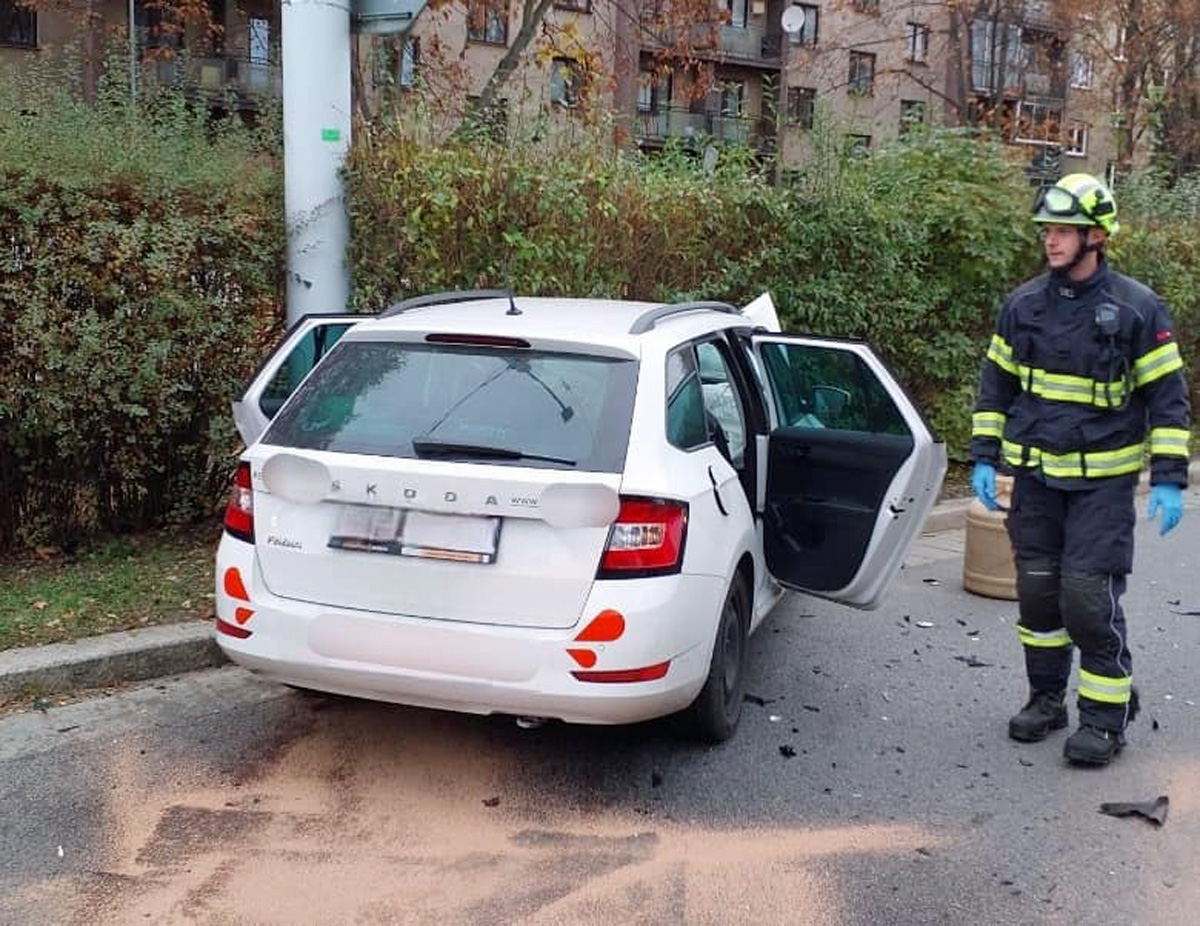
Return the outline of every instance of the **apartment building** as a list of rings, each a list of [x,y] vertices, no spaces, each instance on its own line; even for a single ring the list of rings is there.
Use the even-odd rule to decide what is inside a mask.
[[[566,131],[600,112],[612,117],[614,143],[656,151],[675,138],[700,150],[708,145],[745,144],[785,168],[803,165],[818,134],[867,151],[921,123],[993,125],[1024,156],[1032,182],[1046,182],[1068,171],[1110,172],[1117,157],[1118,131],[1112,92],[1121,61],[1117,31],[1090,19],[1084,29],[1057,16],[1049,0],[975,0],[974,4],[907,0],[714,0],[708,22],[682,16],[671,0],[557,0],[525,44],[487,117],[497,132]],[[209,15],[220,30],[172,29],[160,10],[135,0],[131,24],[127,0],[90,0],[102,22],[90,28],[59,4],[38,11],[0,0],[0,63],[24,64],[55,53],[74,41],[93,68],[107,51],[134,43],[139,79],[181,84],[216,107],[233,104],[246,113],[280,90],[279,46],[280,16],[277,0],[208,0]],[[355,35],[355,95],[362,115],[410,111],[417,99],[436,102],[452,126],[520,39],[525,5],[508,0],[462,0],[423,12],[407,39]]]
[[[1116,158],[1116,144],[1104,74],[1094,49],[1076,41],[1070,23],[1055,16],[1046,0],[986,0],[975,5],[930,3],[919,0],[816,0],[802,4],[804,28],[788,35],[783,94],[784,125],[781,149],[784,164],[803,162],[817,126],[857,148],[870,149],[906,133],[917,123],[991,125],[1026,158],[1031,181],[1045,182],[1071,171],[1107,172]]]
[[[218,110],[232,108],[250,117],[263,100],[278,96],[282,88],[279,61],[280,12],[277,0],[207,0],[208,18],[216,29],[199,22],[179,23],[159,5],[149,5],[142,0],[73,0],[34,7],[21,6],[14,0],[0,0],[0,66],[19,71],[58,60],[77,68],[86,87],[94,90],[103,62],[121,62],[122,81],[128,81],[135,92],[154,83],[180,86]],[[136,65],[131,72],[123,66],[131,56]]]

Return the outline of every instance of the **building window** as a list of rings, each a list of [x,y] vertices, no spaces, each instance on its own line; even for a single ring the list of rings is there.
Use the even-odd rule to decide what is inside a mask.
[[[745,96],[745,84],[741,82],[728,82],[719,87],[719,112],[721,116],[737,118],[742,116]]]
[[[906,135],[915,124],[924,123],[926,106],[925,101],[901,100],[900,107],[900,116],[899,135]]]
[[[467,0],[468,41],[500,45],[508,45],[508,0]]]
[[[738,28],[745,28],[747,24],[747,0],[725,0],[725,8],[729,18],[728,25]]]
[[[249,18],[248,23],[248,56],[251,64],[266,65],[270,63],[271,53],[270,21],[262,18]]]
[[[1126,25],[1117,25],[1113,51],[1113,60],[1120,62],[1126,61],[1125,48],[1126,50],[1127,29]]]
[[[990,20],[977,20],[972,23],[970,39],[972,66],[972,86],[977,91],[993,92],[1016,86],[1019,82],[1018,78],[1027,64],[1029,56],[1022,40],[1022,31],[1020,25],[1000,24]]]
[[[1070,57],[1071,88],[1087,90],[1092,89],[1094,77],[1094,62],[1090,57],[1080,52],[1072,50]]]
[[[591,0],[555,0],[554,5],[556,9],[581,13],[592,13],[592,7]]]
[[[1068,126],[1065,153],[1071,156],[1086,157],[1088,149],[1088,127],[1086,123],[1074,122]]]
[[[575,60],[567,58],[555,58],[552,63],[550,79],[550,102],[566,107],[575,107],[579,102],[581,83],[581,74],[579,66]]]
[[[37,15],[35,11],[24,6],[19,6],[12,0],[0,0],[0,44],[28,48],[37,48]]]
[[[820,10],[816,5],[804,4],[793,4],[801,9],[804,13],[804,21],[800,30],[789,35],[790,42],[795,45],[814,47],[818,40]]]
[[[1016,128],[1014,140],[1019,143],[1047,146],[1057,144],[1060,136],[1062,119],[1061,105],[1036,102],[1023,101],[1018,104],[1016,116]]]
[[[374,81],[377,86],[411,89],[414,85],[420,54],[420,38],[401,40],[390,37],[383,37],[383,43],[376,54]]]
[[[789,87],[787,94],[787,119],[789,123],[807,130],[813,129],[815,120],[815,107],[816,89],[808,87]]]
[[[909,21],[906,25],[906,57],[910,62],[919,63],[925,63],[928,59],[930,28],[926,25]]]
[[[650,71],[641,71],[639,77],[639,86],[638,107],[640,112],[656,112],[669,106],[672,95],[672,78],[670,74],[660,75]]]
[[[857,95],[872,95],[874,90],[875,64],[876,56],[870,53],[851,51],[848,86],[850,94]]]
[[[878,15],[880,7],[880,0],[854,0],[854,6],[861,12],[873,15]]]
[[[870,135],[860,134],[847,134],[845,137],[846,153],[852,157],[864,157],[869,156],[872,140]]]

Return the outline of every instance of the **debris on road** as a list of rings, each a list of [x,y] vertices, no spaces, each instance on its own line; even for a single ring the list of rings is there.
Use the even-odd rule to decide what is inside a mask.
[[[795,757],[796,753],[795,749],[790,745],[785,744],[779,746],[779,754],[785,758],[790,758]]]
[[[1135,815],[1143,818],[1157,826],[1161,826],[1165,823],[1169,806],[1169,796],[1161,795],[1153,801],[1141,802],[1110,802],[1102,803],[1099,809],[1101,813],[1116,817],[1123,817]]]
[[[818,707],[813,705],[803,704],[802,706],[804,710],[816,713],[818,713],[822,710]]]
[[[773,714],[768,717],[769,722],[774,723],[778,723],[782,721],[782,715]]]
[[[927,629],[934,627],[936,625],[930,621],[916,621],[915,624],[918,628]]]
[[[934,586],[938,586],[941,584],[939,579],[933,578],[926,578],[923,580],[924,584]]]
[[[1151,725],[1152,723],[1152,730],[1156,731],[1160,729],[1160,722],[1156,719],[1152,718]]]
[[[915,848],[916,853],[925,857],[932,857],[933,854],[932,851],[925,847],[920,846]]]
[[[958,661],[962,662],[970,667],[989,667],[994,664],[982,661],[973,655],[969,655],[965,656],[961,655],[957,655],[952,658]]]
[[[1176,610],[1172,609],[1171,613],[1183,616],[1200,616],[1200,610]]]
[[[762,707],[774,702],[776,699],[767,699],[747,692],[743,697],[743,701],[749,703]]]
[[[500,800],[499,796],[494,796],[490,798],[483,799],[482,804],[486,807],[492,808],[496,807],[500,804]]]

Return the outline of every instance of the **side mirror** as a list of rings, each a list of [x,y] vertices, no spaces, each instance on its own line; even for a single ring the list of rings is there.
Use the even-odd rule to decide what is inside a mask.
[[[838,387],[819,385],[813,388],[813,402],[814,412],[819,419],[837,418],[844,410],[851,398],[851,392]]]

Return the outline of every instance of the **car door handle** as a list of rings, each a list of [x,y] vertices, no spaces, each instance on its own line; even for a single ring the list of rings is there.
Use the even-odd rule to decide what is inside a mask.
[[[717,505],[719,510],[722,515],[727,517],[729,513],[724,504],[719,491],[718,483],[712,468],[710,464],[708,468],[708,473]]]
[[[783,456],[795,459],[801,459],[807,457],[811,454],[813,447],[805,445],[798,446],[794,445],[785,445],[780,448]]]

